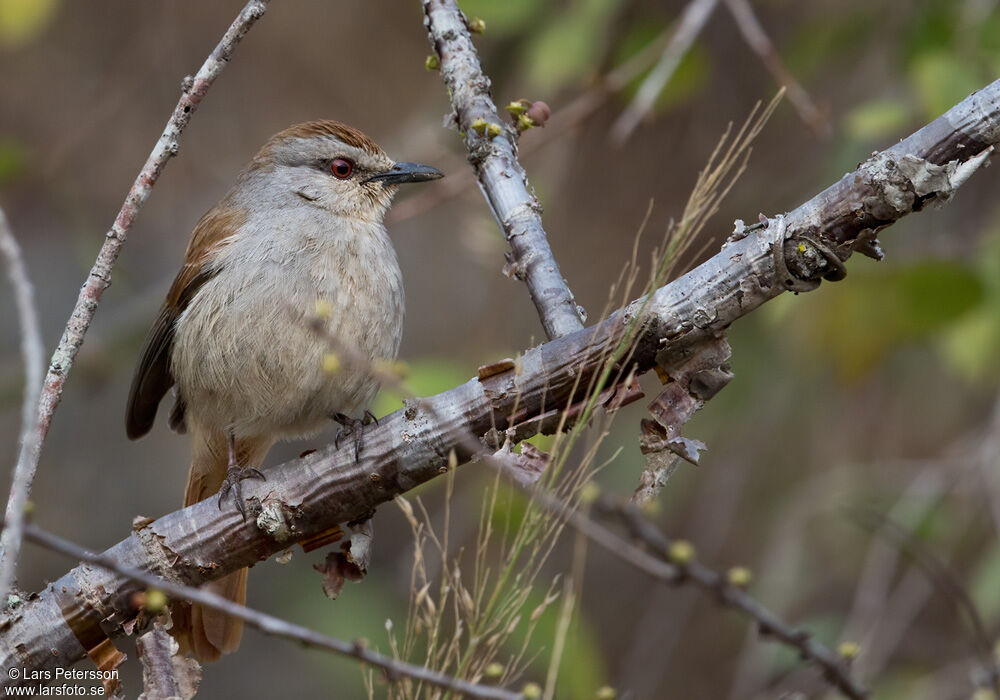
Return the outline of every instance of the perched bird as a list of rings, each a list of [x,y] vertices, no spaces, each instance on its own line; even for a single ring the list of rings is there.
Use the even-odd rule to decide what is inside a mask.
[[[142,348],[128,398],[125,431],[134,440],[151,430],[160,400],[176,384],[176,397],[168,422],[174,430],[191,433],[192,457],[183,504],[190,505],[220,491],[219,506],[230,489],[235,493],[237,508],[243,513],[240,479],[263,476],[256,470],[275,441],[313,435],[333,419],[360,438],[363,422],[350,416],[365,411],[378,387],[367,368],[344,365],[334,372],[323,369],[323,356],[331,350],[309,325],[318,303],[324,308],[330,334],[371,360],[395,359],[400,341],[404,306],[401,272],[383,220],[399,184],[435,180],[444,174],[426,165],[394,161],[361,131],[334,121],[314,121],[293,126],[273,136],[239,175],[233,188],[194,226],[184,260]],[[224,614],[196,606],[175,606],[174,632],[183,649],[204,662],[234,650],[239,644],[243,623]],[[240,603],[245,600],[246,568],[209,584],[214,591]]]

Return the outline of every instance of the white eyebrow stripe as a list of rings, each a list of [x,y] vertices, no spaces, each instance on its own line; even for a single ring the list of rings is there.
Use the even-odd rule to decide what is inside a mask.
[[[323,139],[328,142],[336,148],[336,155],[332,151],[329,157],[342,156],[348,158],[360,164],[369,165],[378,165],[378,160],[365,150],[345,143],[339,139],[333,136],[324,136]],[[309,138],[297,138],[290,142],[293,149],[303,149],[310,143],[315,143],[316,136]]]

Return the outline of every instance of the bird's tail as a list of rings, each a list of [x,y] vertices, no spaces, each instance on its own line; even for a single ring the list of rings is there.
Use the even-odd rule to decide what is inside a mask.
[[[218,660],[221,654],[233,652],[239,647],[244,623],[240,620],[196,604],[179,603],[171,607],[173,623],[172,632],[179,644],[181,651],[204,663]],[[218,433],[207,433],[196,428],[191,431],[193,452],[184,499],[185,507],[217,494],[226,476],[228,463],[228,447],[225,437]],[[205,589],[240,604],[245,604],[248,569],[244,568],[204,585]],[[273,441],[247,440],[236,442],[240,465],[260,466]],[[223,507],[232,507],[232,504],[223,503]]]

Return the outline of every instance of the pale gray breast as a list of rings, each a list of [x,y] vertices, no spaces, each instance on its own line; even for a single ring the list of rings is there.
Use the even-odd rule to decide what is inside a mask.
[[[346,347],[370,360],[396,358],[401,337],[404,303],[402,278],[394,250],[382,224],[332,217],[324,212],[298,209],[260,223],[248,222],[255,235],[241,237],[220,257],[220,271],[199,292],[179,320],[172,366],[192,418],[221,430],[233,429],[239,436],[274,433],[291,438],[321,429],[333,412],[356,413],[367,408],[378,388],[367,367],[353,367],[344,351],[338,371],[324,370],[324,354]],[[330,311],[326,330],[335,340],[327,341],[308,328],[320,300]]]

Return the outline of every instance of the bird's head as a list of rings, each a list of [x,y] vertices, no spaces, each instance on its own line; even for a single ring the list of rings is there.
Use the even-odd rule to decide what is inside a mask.
[[[336,214],[360,219],[381,221],[399,184],[423,182],[443,177],[443,173],[433,167],[415,163],[394,161],[378,145],[359,130],[336,121],[320,120],[295,125],[276,134],[258,152],[247,171],[247,175],[257,180],[262,177],[268,188],[279,188],[282,196],[293,196]]]

